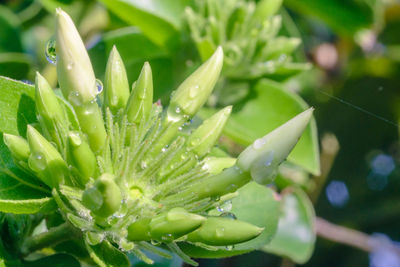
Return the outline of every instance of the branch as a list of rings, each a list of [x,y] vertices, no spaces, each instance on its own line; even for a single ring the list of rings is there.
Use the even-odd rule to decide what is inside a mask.
[[[329,222],[321,218],[316,217],[315,222],[315,228],[318,236],[326,239],[332,241],[354,247],[367,252],[372,252],[378,248],[381,249],[389,250],[396,254],[400,256],[400,247],[396,246],[391,242],[385,239],[368,235],[359,231],[341,226],[336,225]]]

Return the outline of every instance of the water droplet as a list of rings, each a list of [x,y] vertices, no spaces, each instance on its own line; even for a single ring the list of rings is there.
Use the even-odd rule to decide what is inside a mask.
[[[176,107],[175,110],[175,111],[178,115],[181,111],[180,107]]]
[[[195,138],[190,141],[190,145],[193,147],[197,146],[200,142],[201,141],[199,137],[197,137]]]
[[[48,62],[54,65],[55,65],[57,61],[56,52],[56,43],[55,39],[52,38],[47,42],[45,50],[45,56]]]
[[[255,142],[253,144],[253,148],[257,150],[262,148],[262,146],[266,144],[266,141],[262,138],[255,140]]]
[[[229,212],[223,212],[221,215],[220,213],[220,217],[232,219],[232,220],[236,220],[237,218],[233,213]]]
[[[253,163],[250,168],[251,177],[258,183],[262,184],[266,184],[270,183],[277,174],[277,164],[273,164],[274,156],[274,151],[270,151],[260,156],[260,158]]]
[[[78,106],[82,105],[82,102],[81,97],[79,93],[80,92],[71,92],[68,96],[68,101],[72,103],[74,105]]]
[[[223,203],[219,206],[217,206],[217,210],[220,212],[229,212],[232,208],[232,202],[233,201],[229,200]]]
[[[233,250],[234,246],[233,245],[229,245],[224,248],[227,248],[225,249],[229,251]]]
[[[141,161],[140,165],[142,169],[146,169],[147,168],[147,164],[146,161]]]
[[[74,65],[74,63],[73,62],[69,62],[67,65],[67,69],[70,70],[71,70]]]
[[[95,84],[97,90],[97,94],[100,94],[103,90],[103,83],[100,81],[102,80],[96,79]]]
[[[223,227],[218,227],[215,231],[217,237],[223,237],[224,235],[225,228]]]
[[[192,86],[189,90],[189,96],[190,98],[194,98],[198,95],[199,91],[199,85],[196,85]]]
[[[42,171],[46,168],[47,164],[45,157],[40,153],[35,153],[30,156],[28,160],[28,164],[29,166],[33,171],[38,172]]]

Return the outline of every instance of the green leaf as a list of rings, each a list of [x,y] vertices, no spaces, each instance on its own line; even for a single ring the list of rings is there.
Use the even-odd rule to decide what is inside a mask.
[[[275,82],[267,79],[262,79],[253,87],[256,96],[245,103],[241,110],[232,113],[224,129],[224,134],[232,139],[236,142],[247,147],[257,139],[265,135],[306,109],[307,105],[301,97],[284,89],[281,84]],[[297,144],[289,156],[288,160],[302,167],[309,172],[315,175],[320,174],[319,153],[318,140],[316,124],[314,118],[308,126]],[[202,110],[201,116],[205,117],[214,112],[213,110]]]
[[[277,228],[279,217],[279,203],[276,198],[274,191],[264,186],[258,184],[254,182],[250,182],[238,190],[239,195],[232,200],[232,208],[230,212],[234,214],[239,220],[248,222],[259,227],[265,228],[262,234],[255,239],[236,245],[232,248],[219,248],[215,251],[209,250],[185,243],[179,244],[181,248],[184,252],[193,257],[204,258],[215,258],[226,257],[246,253],[252,250],[261,248],[271,240]]]
[[[91,58],[95,71],[96,77],[102,77],[104,76],[106,64],[111,50],[114,45],[116,46],[126,68],[129,83],[131,84],[136,80],[145,61],[149,61],[151,66],[154,78],[154,99],[169,96],[169,92],[173,89],[173,75],[172,73],[174,69],[173,64],[167,53],[147,38],[141,31],[134,27],[128,27],[109,32],[103,35],[101,40],[88,51]]]
[[[35,267],[49,266],[66,267],[79,267],[81,266],[78,260],[72,256],[67,254],[61,253],[57,254],[45,257],[35,261],[26,261],[24,262],[26,266]]]
[[[126,22],[139,27],[144,34],[155,43],[165,48],[172,47],[176,43],[179,31],[182,23],[181,19],[185,6],[189,4],[192,0],[148,0],[144,1],[140,0],[101,0],[109,9]]]
[[[335,30],[342,34],[352,35],[361,29],[371,27],[373,22],[373,11],[365,1],[361,1],[351,0],[347,1],[337,0],[321,0],[317,1],[313,0],[285,0],[285,4],[290,8],[305,15],[309,16],[316,17],[322,20]]]
[[[56,208],[56,205],[52,198],[48,197],[48,195],[42,192],[24,184],[13,178],[3,173],[0,173],[0,212],[20,214],[31,214],[41,212],[47,212]]]
[[[107,241],[103,241],[103,242],[97,245],[92,246],[86,243],[87,248],[91,257],[99,266],[104,267],[129,267],[130,265],[128,258],[126,255]]]
[[[25,136],[26,132],[26,125],[37,121],[35,113],[34,92],[34,87],[19,81],[13,80],[9,78],[0,76],[0,132],[9,133],[11,134]]]
[[[294,189],[292,188],[287,190],[282,199],[282,216],[279,221],[278,231],[272,241],[261,249],[264,251],[288,257],[297,263],[301,264],[308,261],[312,254],[314,247],[316,235],[314,229],[314,222],[315,216],[313,207],[311,202],[303,191],[299,189]]]

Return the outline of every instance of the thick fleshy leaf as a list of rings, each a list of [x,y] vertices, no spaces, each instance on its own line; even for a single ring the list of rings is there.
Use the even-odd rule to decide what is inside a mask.
[[[34,98],[34,87],[25,83],[8,78],[0,76],[0,132],[8,133],[16,135],[20,135],[24,136],[26,132],[26,124],[36,122]]]
[[[305,13],[304,15],[317,17],[322,20],[335,30],[340,33],[349,35],[353,34],[359,30],[370,27],[372,25],[374,17],[373,16],[372,4],[369,6],[366,1],[321,0],[317,1],[313,0],[304,0],[300,1],[296,0],[287,0],[283,3],[297,12]]]
[[[281,210],[282,208],[282,215],[279,221],[278,229],[275,236],[269,244],[265,245],[261,250],[287,257],[299,264],[307,262],[311,256],[313,251],[316,235],[314,231],[314,224],[315,214],[312,204],[305,193],[299,189],[288,189],[283,195]]]
[[[226,257],[246,253],[252,250],[261,248],[266,244],[270,242],[277,228],[279,217],[279,201],[276,199],[274,191],[264,186],[258,184],[254,182],[250,182],[238,190],[239,195],[232,200],[232,207],[229,212],[235,215],[237,219],[250,223],[259,227],[263,227],[264,229],[263,233],[255,239],[230,247],[222,247],[215,251],[209,250],[185,243],[179,244],[186,254],[196,258],[215,258]],[[211,214],[216,215],[215,211],[211,211]]]
[[[132,25],[138,26],[145,35],[155,43],[165,48],[173,46],[176,41],[176,37],[179,36],[178,32],[181,27],[182,21],[181,19],[185,6],[189,4],[192,0],[148,0],[144,1],[140,0],[101,0],[107,7],[119,17]]]
[[[240,144],[247,146],[254,142],[257,139],[265,135],[286,122],[306,109],[307,105],[299,96],[284,89],[280,84],[270,80],[264,79],[257,83],[254,89],[256,97],[251,99],[244,104],[243,108],[236,112],[234,110],[229,119],[224,129],[224,134]],[[288,160],[302,167],[316,176],[320,173],[318,140],[316,124],[314,118],[308,126],[294,149],[288,156]],[[215,111],[208,109],[203,109],[201,115],[208,116]]]
[[[103,242],[97,245],[92,246],[88,244],[86,245],[90,255],[97,264],[102,267],[129,267],[130,265],[128,257],[122,252],[107,241],[103,241]]]

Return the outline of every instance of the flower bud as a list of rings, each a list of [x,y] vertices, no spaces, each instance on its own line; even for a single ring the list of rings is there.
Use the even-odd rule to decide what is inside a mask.
[[[222,47],[218,47],[214,54],[183,82],[178,88],[171,99],[168,111],[169,116],[177,116],[179,117],[184,115],[189,116],[195,115],[199,109],[203,106],[211,93],[219,77],[222,68],[223,60],[223,52]]]
[[[171,241],[193,231],[199,227],[206,219],[206,218],[196,214],[187,212],[184,208],[174,208],[166,212],[162,213],[153,218],[150,223],[150,233],[152,238],[160,240],[167,240]]]
[[[219,197],[226,194],[234,192],[241,187],[247,183],[251,180],[251,175],[247,172],[243,172],[240,168],[235,165],[235,166],[229,168],[224,170],[220,173],[215,175],[210,176],[204,179],[190,187],[187,190],[179,192],[169,197],[170,200],[176,200],[188,197],[197,196],[197,199],[201,199],[209,197]]]
[[[153,96],[153,86],[152,73],[151,68],[148,62],[145,62],[138,79],[137,80],[129,98],[126,108],[127,119],[130,123],[134,123],[139,124],[143,118],[145,120],[147,119],[152,108]]]
[[[193,151],[197,156],[202,157],[208,153],[211,148],[212,148],[219,137],[231,112],[232,108],[231,106],[228,106],[204,121],[189,137],[187,143],[187,147],[189,151]]]
[[[144,218],[136,221],[129,226],[128,227],[128,240],[131,241],[147,241],[151,240],[150,231],[150,224],[151,218]]]
[[[232,245],[244,242],[252,239],[256,237],[261,234],[264,229],[253,225],[249,223],[238,220],[234,220],[229,218],[219,217],[209,217],[203,224],[202,226],[195,231],[187,235],[187,240],[191,242],[200,242],[208,245],[219,246],[223,246]]]
[[[242,171],[251,173],[251,177],[257,182],[263,184],[270,183],[275,176],[278,165],[287,157],[298,141],[310,120],[312,119],[313,108],[309,108],[309,109],[301,113],[265,136],[257,140],[251,145],[246,148],[239,156],[236,164]]]
[[[73,166],[77,168],[81,177],[81,183],[82,185],[86,184],[90,177],[94,177],[96,169],[96,158],[94,154],[87,143],[80,137],[79,133],[75,132],[70,132],[68,135],[68,143],[67,147],[68,155],[69,159]]]
[[[60,86],[65,98],[68,99],[73,106],[83,132],[87,134],[90,146],[95,153],[100,153],[104,146],[106,138],[106,133],[101,111],[95,100],[98,91],[94,74],[90,60],[84,45],[71,19],[65,12],[59,8],[56,9],[57,47],[57,72]]]
[[[109,57],[106,69],[105,76],[105,81],[104,96],[105,106],[109,107],[112,113],[115,114],[121,109],[125,107],[129,97],[129,85],[125,67],[123,62],[115,46],[113,46],[112,50]]]
[[[28,162],[29,166],[33,171],[37,173],[40,179],[51,188],[58,187],[58,185],[63,183],[70,184],[69,178],[67,175],[67,166],[62,157],[54,146],[50,143],[35,129],[32,126],[28,125],[27,133],[27,137],[29,145],[31,152]]]
[[[36,74],[35,91],[35,98],[36,108],[39,115],[39,120],[42,126],[42,128],[46,129],[49,136],[60,148],[62,144],[60,135],[63,133],[59,133],[59,126],[67,124],[67,119],[61,106],[58,101],[57,97],[48,83],[44,77],[37,72]]]
[[[20,161],[27,162],[30,154],[30,149],[27,141],[23,138],[22,137],[9,134],[3,134],[3,139],[6,146],[7,146],[11,153],[12,157],[18,161]]]
[[[65,98],[70,100],[75,105],[80,105],[92,101],[98,93],[96,85],[96,81],[92,66],[87,52],[83,42],[74,24],[69,15],[59,8],[56,8],[56,35],[57,69],[57,73],[60,87],[63,93]]]
[[[257,6],[254,14],[253,17],[254,19],[258,19],[261,22],[265,21],[269,16],[273,15],[278,11],[282,4],[283,0],[262,0],[257,3]]]
[[[82,202],[84,206],[88,208],[95,214],[101,217],[107,217],[119,210],[122,201],[122,197],[120,189],[116,183],[114,182],[113,175],[106,173],[99,177],[95,182],[94,186],[84,191],[82,198]]]
[[[225,169],[231,167],[235,164],[236,160],[235,158],[227,157],[208,157],[203,160],[203,169],[206,169],[208,173],[213,175],[219,173]]]

